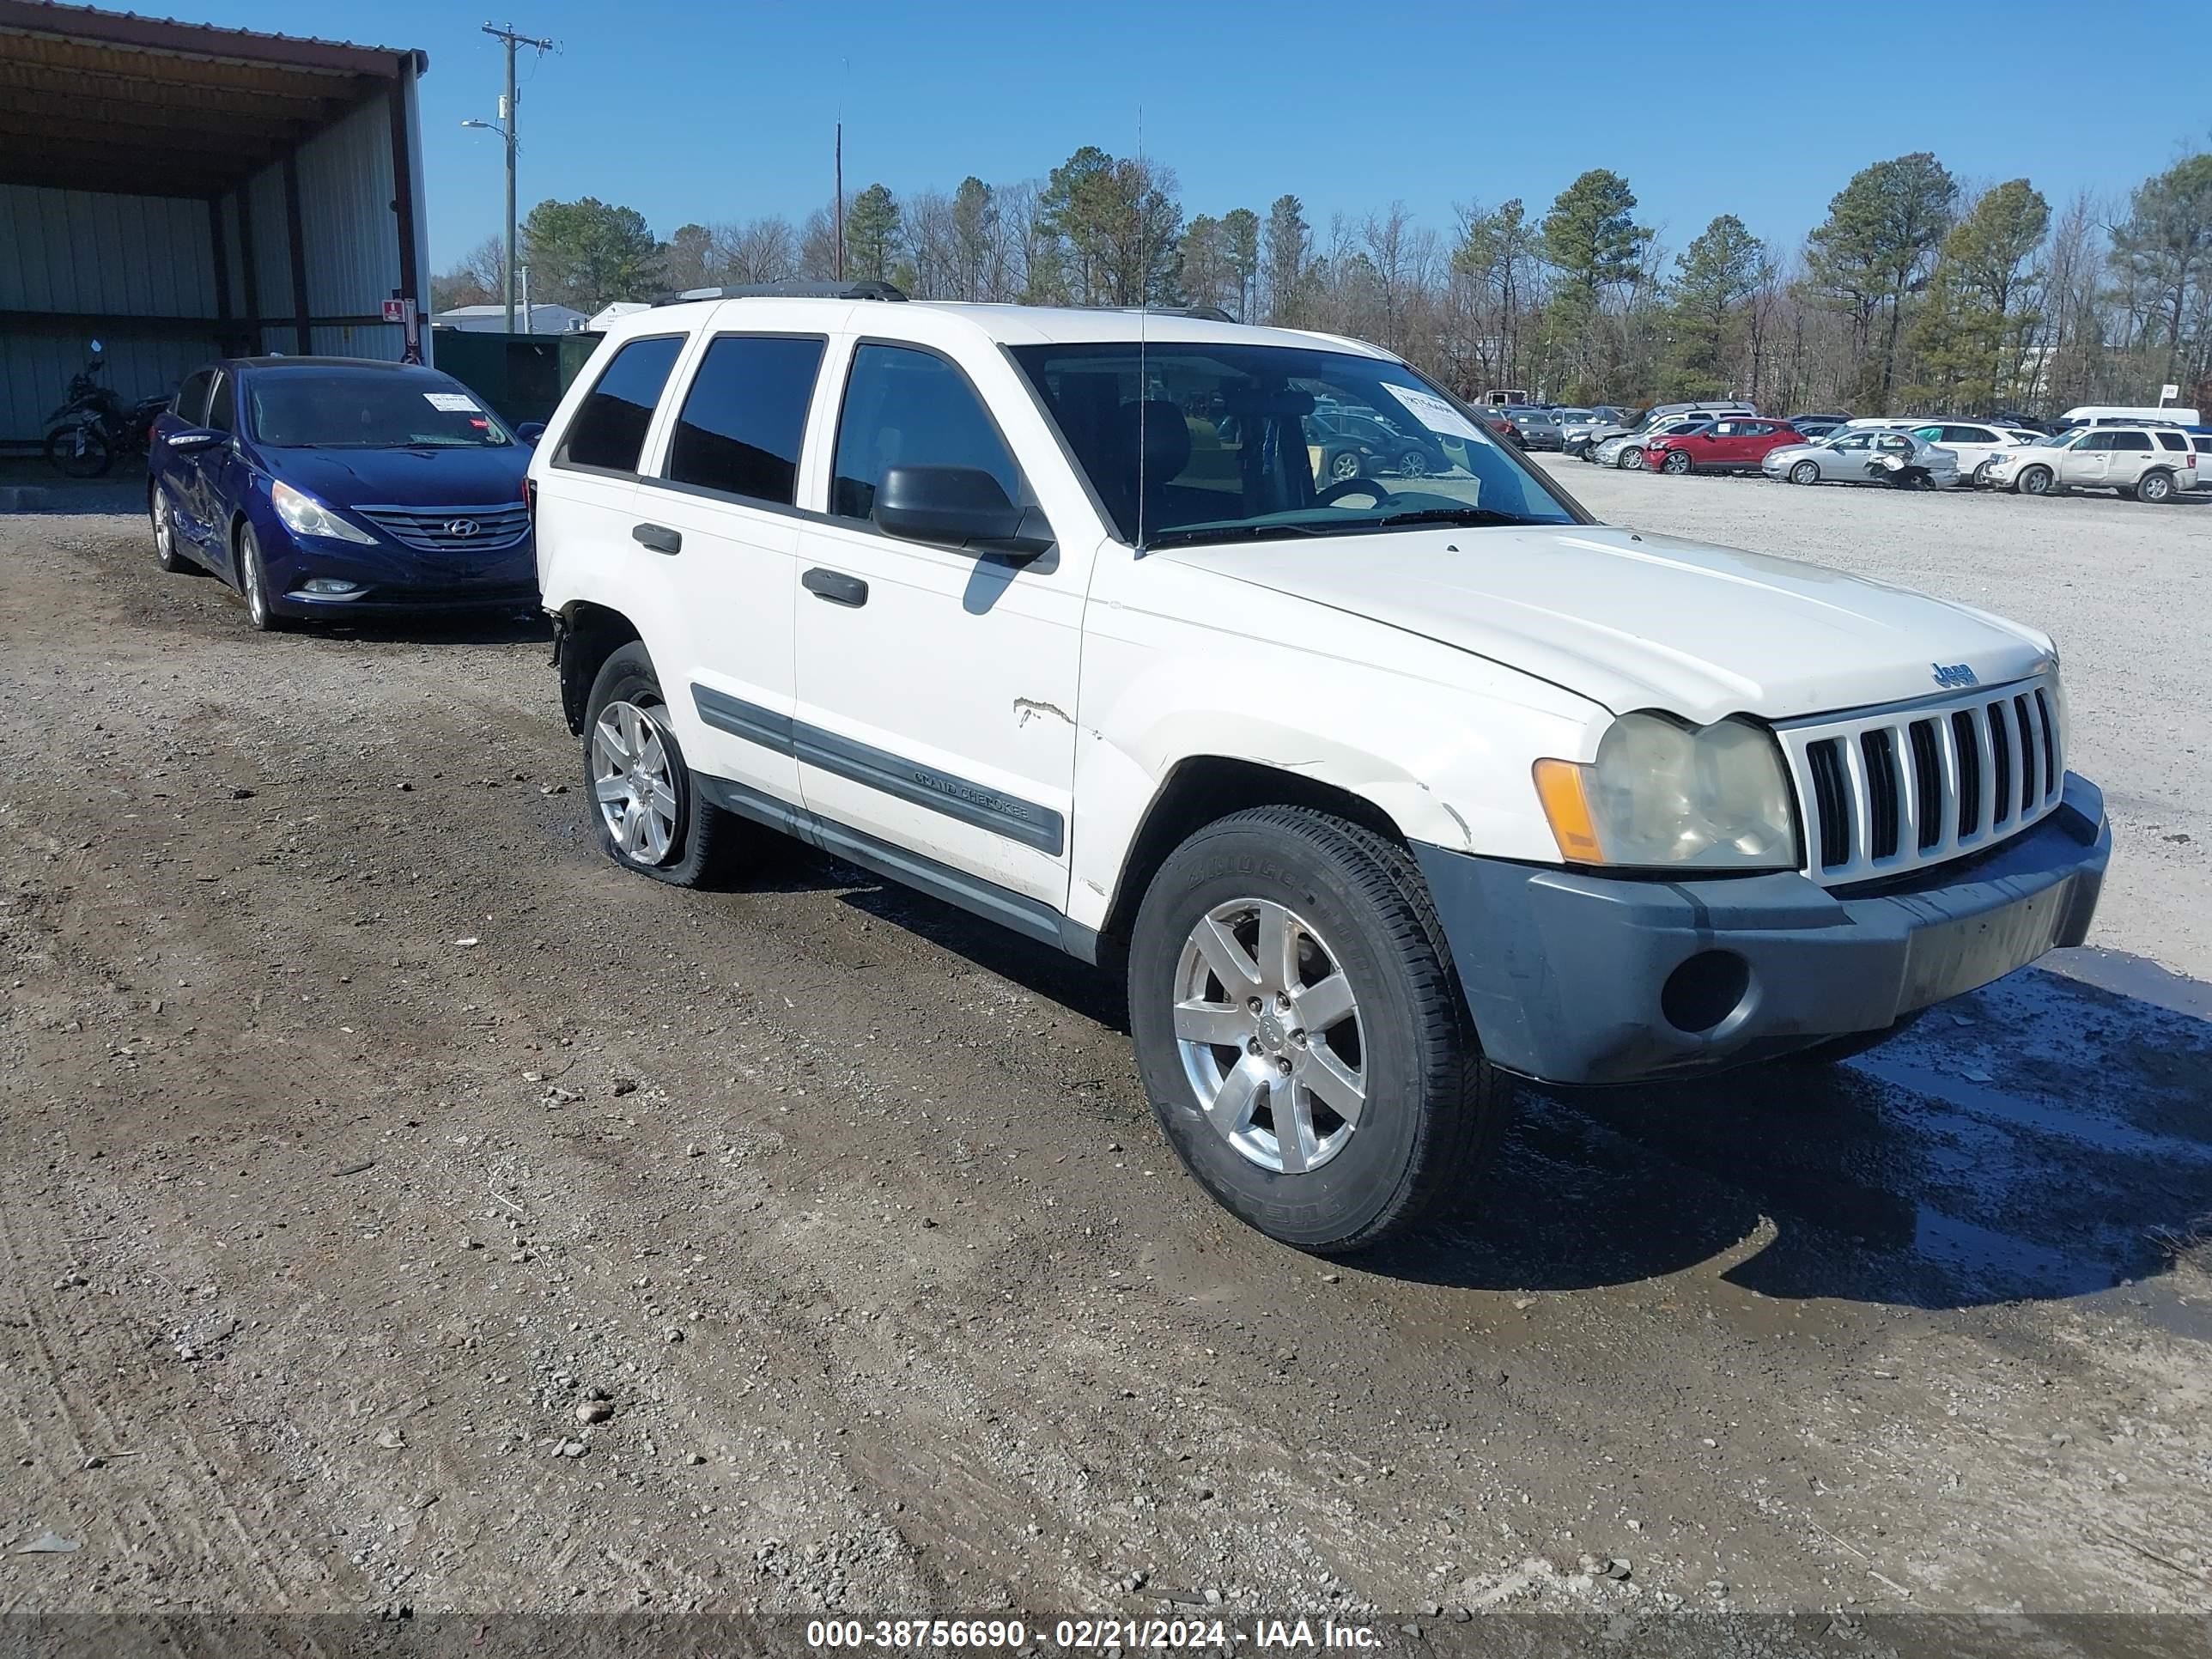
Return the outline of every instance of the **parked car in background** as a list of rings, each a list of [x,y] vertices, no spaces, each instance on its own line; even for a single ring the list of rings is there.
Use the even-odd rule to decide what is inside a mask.
[[[147,500],[157,556],[165,571],[201,565],[240,592],[252,627],[269,631],[296,618],[462,609],[532,610],[538,595],[529,507],[523,489],[530,447],[455,379],[428,368],[338,357],[225,359],[193,372],[153,426]]]
[[[1923,482],[1936,487],[1954,487],[1960,477],[1957,459],[1947,450],[1924,443],[1908,431],[1876,428],[1841,428],[1815,442],[1779,446],[1762,459],[1761,471],[1768,477],[1802,485],[1826,483],[1892,484]]]
[[[1609,435],[1624,429],[1631,419],[1627,412],[1610,406],[1598,405],[1587,410],[1569,410],[1561,411],[1562,453],[1581,457],[1601,430]]]
[[[1662,436],[1679,435],[1694,432],[1711,423],[1705,417],[1669,420],[1644,433],[1624,434],[1607,438],[1586,451],[1584,459],[1598,465],[1624,470],[1640,470],[1646,465],[1646,443]]]
[[[1801,435],[1786,422],[1758,416],[1730,416],[1705,424],[1689,432],[1657,435],[1645,443],[1644,468],[1677,475],[1698,471],[1754,471],[1759,470],[1766,454],[1774,449],[1802,441]]]
[[[1531,406],[1505,409],[1500,411],[1511,424],[1522,447],[1530,451],[1560,451],[1564,446],[1562,425],[1556,411],[1547,408]]]
[[[2197,463],[2197,481],[2194,487],[2199,490],[2212,490],[2212,426],[2198,425],[2185,428],[2190,436]]]
[[[1340,407],[1326,416],[1317,410],[1312,419],[1335,437],[1358,444],[1374,462],[1373,471],[1401,476],[1418,477],[1446,471],[1452,464],[1443,447],[1432,434],[1411,433],[1376,412]]]
[[[1808,411],[1787,417],[1787,422],[1802,433],[1809,424],[1817,424],[1828,428],[1846,424],[1853,418],[1848,411]]]
[[[2085,425],[2106,424],[2149,425],[2160,424],[2197,425],[2203,422],[2203,415],[2197,408],[2175,405],[2148,406],[2083,405],[2069,409],[2052,427],[2055,433]]]
[[[1822,420],[1796,419],[1787,422],[1802,436],[1808,440],[1823,437],[1840,428],[1841,422]]]
[[[1963,483],[1974,486],[1983,483],[1987,468],[2000,453],[2037,441],[2040,434],[2022,435],[2002,427],[1979,422],[1950,421],[1924,424],[1910,428],[1911,434],[1928,444],[1942,446],[1956,457]]]
[[[1692,417],[1716,418],[1732,414],[1751,415],[1756,412],[1752,404],[1739,399],[1656,404],[1638,411],[1618,427],[1595,427],[1590,433],[1583,453],[1586,459],[1595,459],[1594,449],[1615,436],[1640,437],[1668,422]]]
[[[2179,426],[2095,426],[2060,430],[2032,445],[2008,451],[1992,459],[1984,476],[1986,483],[2022,494],[2040,495],[2073,489],[2113,489],[2124,496],[2151,503],[2163,503],[2198,484],[2198,459],[2190,433]]]

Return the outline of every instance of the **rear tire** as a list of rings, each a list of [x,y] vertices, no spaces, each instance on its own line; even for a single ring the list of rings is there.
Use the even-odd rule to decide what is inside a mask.
[[[114,458],[113,447],[98,428],[64,426],[50,432],[45,442],[45,457],[49,465],[67,477],[87,479],[103,476],[111,469]]]
[[[2173,482],[2170,475],[2158,471],[2146,475],[2136,486],[2132,493],[2136,500],[2147,504],[2162,504],[2171,500],[2174,492]]]
[[[149,512],[158,568],[166,574],[179,574],[188,569],[188,562],[178,548],[173,514],[157,482],[149,490]]]
[[[582,744],[586,799],[601,850],[614,862],[630,871],[678,887],[713,885],[726,875],[735,855],[739,826],[726,812],[700,798],[666,713],[666,702],[644,644],[633,641],[613,652],[602,665],[587,696]]]
[[[1168,857],[1148,888],[1135,922],[1128,965],[1132,1037],[1146,1090],[1167,1138],[1190,1173],[1229,1211],[1271,1238],[1317,1255],[1346,1254],[1374,1246],[1462,1195],[1495,1146],[1509,1116],[1514,1085],[1483,1058],[1427,888],[1406,849],[1365,828],[1310,810],[1278,806],[1239,812],[1200,830]],[[1279,1100],[1297,1132],[1290,1152],[1273,1127]],[[1217,969],[1224,947],[1242,966]]]

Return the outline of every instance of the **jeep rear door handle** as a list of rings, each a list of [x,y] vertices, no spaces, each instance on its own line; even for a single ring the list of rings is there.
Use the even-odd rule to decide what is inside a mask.
[[[850,607],[866,605],[870,589],[864,580],[817,566],[806,571],[802,577],[802,586],[817,597],[830,602]]]
[[[650,550],[667,555],[676,555],[681,551],[682,539],[679,532],[659,526],[650,524],[640,524],[634,526],[633,536],[635,541]]]

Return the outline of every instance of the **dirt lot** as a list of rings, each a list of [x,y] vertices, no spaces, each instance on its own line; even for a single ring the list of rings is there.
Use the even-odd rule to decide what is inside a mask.
[[[0,519],[0,1395],[9,1401],[0,1601],[7,1609],[1024,1611],[1362,1615],[1449,1629],[1462,1609],[1909,1608],[2178,1612],[2212,1608],[2212,1280],[2179,1231],[2212,1209],[2207,755],[2212,506],[1923,499],[1569,468],[1569,482],[1609,517],[1828,560],[2050,622],[2066,647],[2081,763],[2105,782],[2119,834],[2104,945],[1968,999],[1832,1079],[1754,1073],[1698,1087],[1526,1099],[1504,1164],[1455,1227],[1357,1267],[1306,1260],[1231,1224],[1171,1164],[1136,1089],[1116,991],[1081,969],[796,848],[771,853],[744,891],[691,895],[620,877],[594,851],[538,635],[511,632],[254,636],[218,582],[156,574],[142,522],[129,514]]]

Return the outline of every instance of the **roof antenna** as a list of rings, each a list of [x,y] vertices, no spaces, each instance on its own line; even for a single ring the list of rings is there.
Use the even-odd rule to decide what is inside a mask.
[[[1146,183],[1141,106],[1136,107],[1136,175],[1133,180],[1138,224],[1137,250],[1139,260],[1137,307],[1139,341],[1137,400],[1138,474],[1136,549],[1140,556],[1146,546],[1145,519],[1146,502],[1146,477],[1147,404],[1149,387],[1146,367],[1146,333],[1150,274],[1149,254],[1145,240],[1146,228]]]

